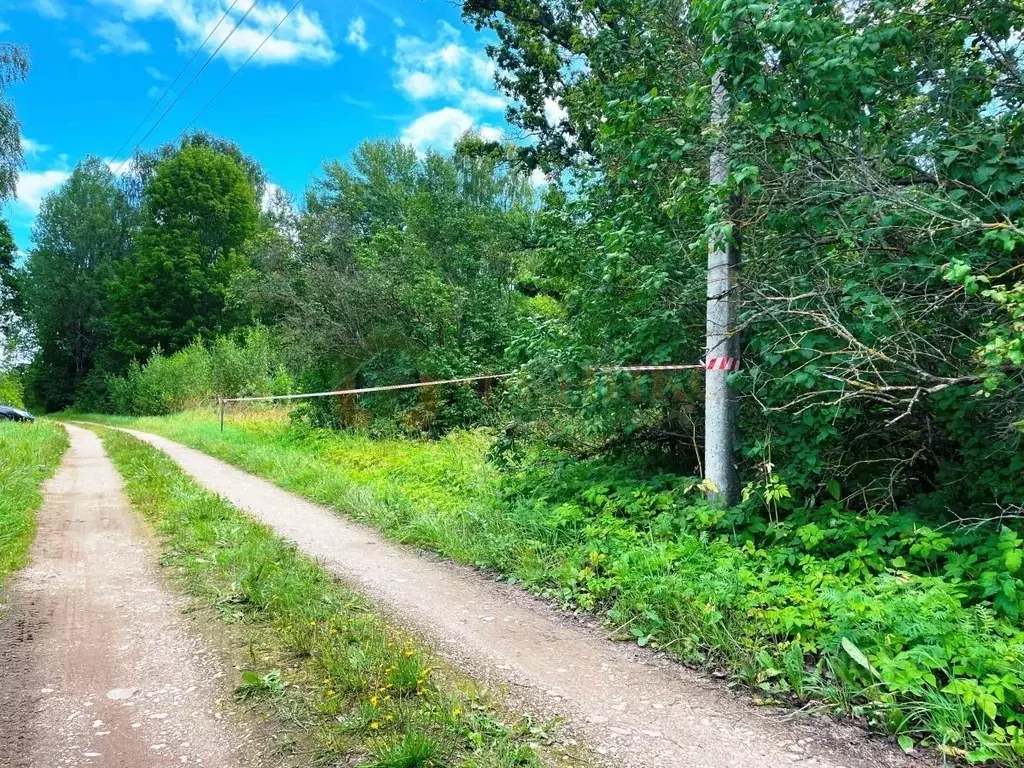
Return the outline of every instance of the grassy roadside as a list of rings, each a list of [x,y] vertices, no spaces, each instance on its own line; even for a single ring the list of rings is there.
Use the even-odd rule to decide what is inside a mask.
[[[66,433],[59,425],[46,422],[27,424],[0,422],[0,586],[9,575],[23,565],[35,531],[35,512],[42,500],[41,484],[55,471],[68,444]]]
[[[273,411],[261,411],[246,415],[231,415],[222,433],[213,413],[189,412],[166,417],[85,416],[89,421],[151,432],[190,446],[268,479],[286,489],[375,526],[396,541],[434,550],[461,563],[492,567],[496,541],[517,537],[518,531],[495,510],[499,472],[484,459],[491,438],[482,433],[454,433],[441,441],[379,440],[356,434],[292,428],[286,415]]]
[[[160,533],[165,563],[176,581],[203,604],[215,607],[223,619],[244,626],[243,637],[249,637],[252,668],[242,673],[237,698],[265,705],[296,737],[295,743],[312,742],[311,764],[357,764],[375,768],[416,768],[460,766],[467,768],[511,768],[561,764],[555,749],[537,749],[536,742],[545,740],[545,731],[524,720],[509,725],[478,687],[443,668],[412,639],[378,618],[362,598],[339,584],[296,549],[219,498],[199,488],[168,457],[126,434],[100,430],[110,457],[124,477],[130,501]]]
[[[426,547],[458,561],[490,567],[537,593],[601,614],[623,636],[666,649],[695,664],[728,672],[762,695],[857,718],[874,729],[895,735],[904,750],[927,744],[960,759],[1024,767],[1024,631],[1018,618],[997,615],[990,605],[971,601],[967,581],[913,570],[902,560],[932,543],[936,532],[917,526],[896,542],[872,532],[884,518],[835,515],[829,525],[773,526],[738,539],[729,515],[692,502],[676,477],[648,483],[576,462],[516,478],[513,494],[485,459],[489,439],[483,434],[454,434],[441,441],[371,440],[359,435],[297,429],[278,413],[265,411],[232,416],[221,434],[214,414],[192,413],[152,419],[111,419],[115,423],[157,433],[222,459],[379,528],[395,540]],[[1007,532],[1004,565],[1020,571],[999,585],[1024,589],[1023,543]],[[822,542],[854,542],[832,555]]]

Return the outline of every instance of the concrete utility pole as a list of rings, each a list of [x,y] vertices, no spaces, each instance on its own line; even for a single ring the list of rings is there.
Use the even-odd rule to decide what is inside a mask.
[[[707,288],[706,363],[705,396],[705,477],[715,488],[707,493],[710,502],[718,506],[728,506],[739,502],[739,487],[734,459],[736,422],[736,400],[728,381],[730,372],[739,368],[739,339],[734,335],[736,300],[736,270],[739,258],[738,248],[729,240],[716,236],[709,244]],[[715,133],[716,146],[710,158],[709,183],[715,187],[727,184],[729,171],[725,130],[729,115],[729,94],[723,82],[725,76],[723,70],[717,70],[712,80],[711,126]]]

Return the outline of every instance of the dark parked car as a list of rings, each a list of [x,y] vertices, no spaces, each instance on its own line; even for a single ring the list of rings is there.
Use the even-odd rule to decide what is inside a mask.
[[[9,406],[4,405],[0,405],[0,421],[8,421],[31,422],[35,420],[33,416],[26,411]]]

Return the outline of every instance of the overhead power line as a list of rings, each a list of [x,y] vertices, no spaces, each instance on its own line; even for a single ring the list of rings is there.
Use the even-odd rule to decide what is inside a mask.
[[[250,14],[260,0],[253,0],[251,5],[235,24],[229,33],[220,43],[190,80],[135,146],[137,150],[163,121],[197,79],[206,69]],[[119,166],[116,173],[120,173],[128,158],[126,158]]]
[[[135,128],[113,156],[114,160],[120,157],[122,153],[128,146],[136,134],[149,120],[158,107],[172,90],[197,57],[240,0],[233,0],[232,4],[223,14],[202,43],[194,52],[186,64],[182,67],[169,85],[152,106],[146,115]]]
[[[187,132],[206,112],[209,108],[228,87],[247,65],[251,62],[300,4],[302,0],[297,0],[259,45],[246,60],[229,78],[210,100],[183,130],[179,136],[179,139],[183,138]]]

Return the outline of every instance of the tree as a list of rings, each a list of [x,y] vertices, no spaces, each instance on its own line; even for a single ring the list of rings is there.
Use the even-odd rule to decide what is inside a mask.
[[[31,379],[34,397],[48,410],[60,409],[72,403],[84,381],[104,359],[111,342],[106,285],[131,249],[134,221],[133,213],[105,163],[95,158],[88,158],[79,164],[65,183],[44,200],[32,232],[33,244],[20,279],[26,317],[33,329],[38,350]]]
[[[234,276],[250,267],[244,248],[257,229],[259,210],[254,189],[234,159],[207,146],[187,146],[158,164],[144,191],[141,214],[143,220],[132,257],[121,263],[110,290],[112,306],[111,320],[117,350],[128,359],[145,359],[156,346],[169,353],[181,349],[198,337],[211,337],[237,324],[227,308],[227,292]]]
[[[741,392],[741,444],[749,499],[763,498],[765,487],[787,486],[799,507],[838,492],[844,502],[863,509],[914,507],[940,517],[981,509],[1016,509],[1024,498],[1020,453],[1024,390],[1021,270],[1024,124],[1020,5],[992,0],[938,0],[911,8],[900,2],[679,2],[675,0],[466,0],[464,13],[497,32],[502,85],[521,101],[512,117],[539,139],[533,156],[562,170],[569,189],[546,221],[543,270],[568,310],[522,345],[538,369],[569,362],[696,362],[703,352],[695,343],[705,270],[695,257],[724,232],[711,203],[729,204],[730,237],[741,235],[744,254],[740,326],[745,371],[731,376]],[[689,407],[696,383],[681,375],[671,386],[674,397],[638,398],[608,389],[601,376],[574,395],[590,405],[582,429],[611,449],[643,450],[697,471],[703,420]],[[731,97],[726,184],[713,189],[706,170],[717,139],[709,130],[713,73],[720,72]],[[544,119],[554,98],[568,113],[557,124]]]
[[[6,94],[6,90],[11,84],[25,80],[29,69],[28,54],[19,46],[8,43],[0,43],[0,203],[13,198],[16,194],[18,175],[23,159],[20,124],[13,106]],[[15,271],[15,259],[17,249],[6,222],[0,221],[0,375],[5,371],[15,350],[21,344],[20,298]]]
[[[130,200],[135,204],[141,204],[146,186],[153,177],[161,163],[172,158],[182,150],[191,147],[204,147],[231,158],[243,172],[253,188],[257,201],[262,201],[267,188],[266,174],[258,162],[246,154],[232,141],[200,131],[188,134],[182,138],[180,143],[169,142],[149,152],[138,152],[125,164],[123,177],[125,188]]]
[[[11,84],[23,81],[28,74],[29,62],[27,52],[19,46],[9,43],[0,43],[0,202],[8,200],[15,196],[17,187],[18,173],[23,158],[21,142],[21,125],[18,119],[13,105],[8,98],[6,91]]]
[[[21,294],[15,262],[17,248],[7,223],[0,219],[0,374],[8,368],[18,346],[21,333]]]
[[[347,165],[331,161],[307,197],[307,211],[285,228],[297,234],[293,243],[280,233],[265,244],[262,279],[254,288],[264,322],[277,322],[300,366],[319,378],[309,386],[332,387],[354,379],[369,384],[463,375],[498,367],[515,323],[514,299],[517,263],[529,232],[533,194],[523,174],[509,168],[505,154],[481,154],[482,143],[472,139],[449,157],[431,153],[421,159],[410,146],[385,140],[361,144]]]

